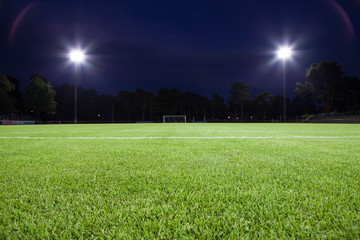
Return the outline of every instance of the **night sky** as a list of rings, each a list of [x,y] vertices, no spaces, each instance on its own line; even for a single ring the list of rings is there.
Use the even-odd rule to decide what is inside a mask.
[[[15,77],[21,81],[22,87],[27,84],[30,75],[34,73],[44,76],[56,87],[64,83],[73,84],[75,68],[68,58],[67,53],[76,46],[80,46],[86,51],[87,61],[81,67],[81,74],[78,79],[78,85],[97,90],[99,94],[108,94],[115,95],[120,91],[133,91],[138,88],[156,93],[160,88],[176,88],[182,91],[189,91],[210,97],[214,92],[228,98],[231,83],[238,81],[248,83],[252,96],[269,89],[274,95],[283,93],[282,62],[276,59],[275,50],[282,44],[287,44],[293,47],[295,54],[292,59],[286,62],[286,90],[288,95],[293,97],[296,81],[305,82],[305,69],[315,62],[336,60],[341,65],[348,75],[360,77],[360,0],[286,0],[282,1],[256,0],[164,0],[70,1],[58,0],[50,1],[0,0],[0,72]]]

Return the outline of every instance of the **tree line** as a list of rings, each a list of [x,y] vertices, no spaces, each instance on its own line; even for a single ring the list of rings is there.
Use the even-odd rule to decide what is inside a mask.
[[[283,95],[273,95],[270,91],[265,91],[252,98],[249,86],[243,82],[235,82],[230,87],[230,96],[227,100],[218,94],[213,94],[212,98],[205,97],[193,92],[182,92],[176,89],[160,89],[156,94],[139,89],[135,91],[121,91],[115,96],[99,94],[93,89],[77,88],[77,103],[78,121],[128,122],[143,121],[162,122],[162,115],[186,115],[189,121],[228,121],[233,122],[283,120]],[[321,62],[310,65],[305,72],[306,81],[302,83],[298,82],[295,90],[297,95],[294,99],[286,98],[288,118],[300,118],[305,114],[338,111],[360,111],[360,82],[357,77],[348,77],[337,62]],[[0,115],[28,115],[37,120],[68,121],[74,121],[74,85],[64,84],[54,88],[46,78],[35,74],[29,77],[29,83],[21,91],[19,81],[11,76],[0,75]]]

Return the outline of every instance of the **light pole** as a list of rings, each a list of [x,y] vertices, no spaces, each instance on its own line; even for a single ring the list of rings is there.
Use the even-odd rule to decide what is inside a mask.
[[[76,83],[78,71],[77,73],[78,67],[85,59],[85,55],[83,51],[79,49],[74,49],[69,53],[69,57],[72,63],[73,62],[75,65],[75,71],[74,86],[75,90],[74,95],[75,95],[74,100],[74,122],[76,125],[77,121],[77,85]]]
[[[290,58],[292,54],[293,53],[291,48],[287,46],[281,46],[277,51],[277,57],[282,60],[283,64],[283,95],[284,93],[283,102],[283,121],[286,122],[286,60]]]

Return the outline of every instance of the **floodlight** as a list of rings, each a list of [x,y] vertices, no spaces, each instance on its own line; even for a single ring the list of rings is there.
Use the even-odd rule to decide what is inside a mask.
[[[73,50],[69,53],[69,57],[72,62],[78,63],[82,63],[84,61],[85,57],[85,55],[83,51],[78,49],[74,50]]]
[[[286,59],[290,58],[292,54],[292,50],[291,48],[287,46],[284,46],[282,47],[277,50],[277,54],[278,58],[285,60]]]
[[[76,67],[75,69],[76,71],[78,67],[81,67],[77,65],[80,64],[84,62],[86,57],[84,52],[80,49],[72,49],[68,54],[70,61],[74,63]],[[74,97],[75,95],[74,102],[74,122],[76,125],[77,121],[77,87],[76,83],[77,83],[76,77],[77,79],[77,74],[75,74],[74,83]]]
[[[284,100],[283,107],[283,119],[285,123],[286,121],[286,92],[285,83],[286,85],[285,70],[286,60],[290,58],[292,56],[293,52],[292,48],[288,46],[284,45],[285,46],[282,46],[276,51],[277,57],[283,61],[283,77],[284,93],[283,102]]]

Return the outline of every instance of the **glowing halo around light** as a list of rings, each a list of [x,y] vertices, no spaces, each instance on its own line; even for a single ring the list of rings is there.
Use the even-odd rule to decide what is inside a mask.
[[[71,51],[70,50],[69,56],[70,60],[75,63],[80,63],[84,62],[85,58],[85,54],[82,50],[78,49],[76,49]]]
[[[277,53],[277,57],[280,59],[284,59],[282,60],[289,59],[291,57],[293,52],[291,48],[287,46],[283,46],[278,49],[276,53]]]

